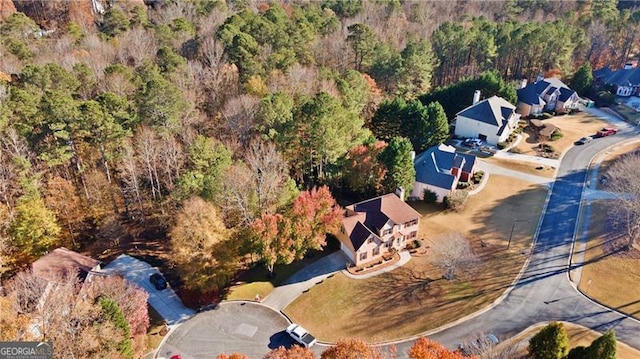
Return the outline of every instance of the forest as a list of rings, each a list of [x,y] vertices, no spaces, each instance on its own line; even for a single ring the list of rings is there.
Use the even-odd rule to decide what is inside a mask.
[[[150,259],[164,268],[184,296],[218,295],[245,265],[248,258],[262,262],[271,272],[275,264],[286,264],[326,245],[326,233],[339,228],[341,213],[338,205],[412,186],[414,174],[411,155],[449,139],[449,124],[457,112],[471,104],[473,91],[479,89],[487,96],[498,94],[513,102],[517,83],[541,73],[570,81],[580,66],[619,68],[634,58],[640,27],[639,2],[607,0],[554,1],[542,0],[465,1],[356,0],[278,1],[171,0],[112,2],[89,18],[62,16],[54,24],[16,10],[0,21],[0,279],[5,282],[45,253],[61,245],[106,262],[124,252]]]

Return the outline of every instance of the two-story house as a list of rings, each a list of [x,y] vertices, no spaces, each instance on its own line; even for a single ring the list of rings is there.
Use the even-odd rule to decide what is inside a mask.
[[[553,77],[549,78],[543,78],[539,75],[536,82],[527,85],[524,80],[521,88],[517,90],[518,100],[518,112],[523,116],[535,116],[540,114],[544,111],[554,111],[557,113],[566,113],[577,108],[579,97],[575,91],[571,89],[559,79]]]
[[[517,128],[520,115],[515,112],[516,107],[501,97],[493,96],[487,99],[480,101],[480,92],[476,91],[474,95],[473,104],[460,112],[456,116],[454,134],[459,137],[468,138],[477,138],[489,144],[495,144],[506,141],[513,130]]]
[[[420,214],[394,194],[388,194],[354,204],[346,207],[346,213],[342,223],[342,232],[338,236],[341,242],[341,249],[356,266],[367,262],[380,259],[382,255],[388,253],[394,249],[399,250],[405,247],[408,242],[417,238]]]

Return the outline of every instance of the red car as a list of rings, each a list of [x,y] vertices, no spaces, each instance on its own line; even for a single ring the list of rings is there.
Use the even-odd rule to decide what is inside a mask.
[[[603,129],[597,132],[597,136],[600,137],[605,137],[607,136],[616,134],[618,131],[618,129],[616,128],[603,128]]]

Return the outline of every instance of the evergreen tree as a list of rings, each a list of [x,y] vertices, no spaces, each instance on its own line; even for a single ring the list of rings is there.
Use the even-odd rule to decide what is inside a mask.
[[[594,79],[591,66],[589,62],[585,62],[578,70],[574,75],[570,83],[571,87],[581,96],[584,96],[589,94],[592,88]]]
[[[403,188],[406,194],[411,191],[416,175],[412,157],[413,147],[408,139],[401,137],[394,137],[380,155],[381,162],[386,166],[387,172],[384,181],[384,185],[387,192],[393,192],[398,188]]]
[[[617,342],[614,330],[610,330],[592,342],[590,346],[586,348],[582,357],[584,359],[617,359]]]
[[[568,354],[569,348],[569,340],[567,332],[563,324],[558,322],[551,322],[530,339],[528,349],[529,355],[534,359],[562,359]]]

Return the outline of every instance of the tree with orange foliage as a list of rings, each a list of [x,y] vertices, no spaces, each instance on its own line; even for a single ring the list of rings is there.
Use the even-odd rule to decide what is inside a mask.
[[[310,349],[295,345],[287,349],[283,346],[281,346],[276,349],[271,350],[268,354],[263,357],[263,359],[315,359],[315,355]]]
[[[292,220],[292,234],[296,242],[303,244],[297,258],[302,258],[308,249],[320,250],[326,243],[326,234],[337,231],[340,227],[343,216],[342,210],[337,204],[327,186],[321,186],[302,192],[294,201],[288,217]]]
[[[382,353],[377,349],[358,339],[344,339],[337,342],[337,343],[321,353],[321,359],[382,359],[383,357]]]
[[[219,354],[217,357],[217,359],[249,359],[251,358],[243,354],[237,353],[233,353],[229,355],[223,354]]]
[[[439,343],[424,337],[420,337],[409,350],[408,354],[410,359],[478,359],[475,356],[467,357],[458,352],[451,351],[445,348]]]

